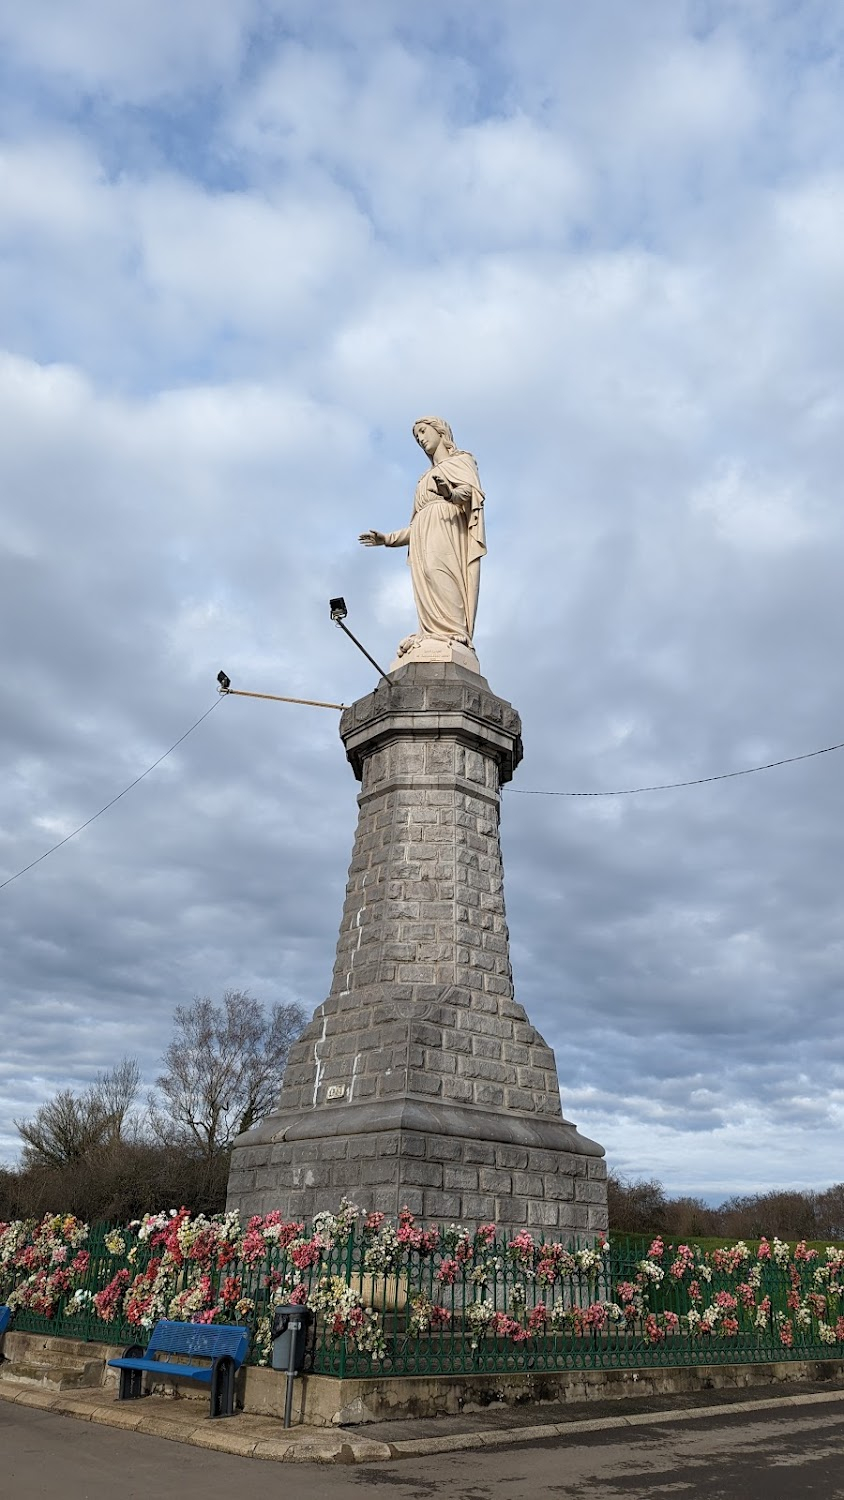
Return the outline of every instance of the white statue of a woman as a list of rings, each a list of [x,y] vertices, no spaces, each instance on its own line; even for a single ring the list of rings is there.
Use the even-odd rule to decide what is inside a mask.
[[[472,644],[479,589],[480,560],[486,552],[483,509],[484,497],[474,456],[457,449],[449,424],[439,417],[424,417],[413,425],[413,435],[432,463],[417,483],[410,525],[390,534],[370,529],[358,538],[366,546],[408,547],[413,588],[419,622],[419,632],[403,641],[398,648],[399,658],[438,660],[447,659],[442,646],[463,647],[474,657]]]

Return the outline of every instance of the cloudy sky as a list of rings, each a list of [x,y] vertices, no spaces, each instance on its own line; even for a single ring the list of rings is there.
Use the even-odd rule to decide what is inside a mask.
[[[707,786],[612,799],[527,796],[523,792],[625,788],[732,771],[844,741],[840,662],[844,635],[841,351],[844,346],[844,15],[838,0],[425,0],[38,0],[0,3],[0,756],[0,880],[6,880],[120,792],[214,702],[218,667],[240,687],[349,702],[373,687],[372,670],[328,620],[328,596],[344,593],[353,627],[382,661],[415,623],[402,554],[358,548],[359,530],[404,526],[421,460],[409,428],[419,414],[442,413],[481,465],[489,533],[476,644],[489,685],[523,714],[526,759],[503,800],[502,833],[517,994],[557,1052],[565,1114],[606,1146],[612,1168],[710,1196],[787,1184],[820,1186],[843,1178],[844,1046],[840,1017],[844,960],[844,752]],[[134,1053],[151,1083],[178,1004],[232,987],[313,1009],[327,993],[356,816],[355,790],[332,712],[229,698],[154,773],[86,831],[0,892],[0,1157],[16,1156],[14,1117]]]

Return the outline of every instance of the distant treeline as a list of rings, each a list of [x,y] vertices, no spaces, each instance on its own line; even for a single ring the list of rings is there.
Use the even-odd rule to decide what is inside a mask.
[[[185,1144],[117,1140],[96,1149],[71,1165],[52,1166],[40,1163],[4,1169],[0,1166],[0,1220],[41,1218],[46,1213],[71,1213],[89,1222],[124,1223],[157,1209],[188,1205],[196,1212],[213,1213],[224,1209],[229,1162],[229,1151],[220,1150],[210,1159]]]
[[[844,1239],[844,1182],[821,1191],[772,1189],[761,1193],[729,1197],[717,1207],[691,1196],[670,1197],[657,1180],[628,1180],[611,1173],[608,1183],[609,1233],[660,1234],[676,1243],[700,1238],[721,1237],[731,1240],[778,1236],[783,1239],[833,1240]]]
[[[290,1046],[305,1025],[306,1016],[299,1004],[276,1004],[267,1010],[244,991],[226,990],[218,1006],[207,997],[195,997],[191,1005],[175,1007],[173,1036],[162,1058],[162,1071],[145,1100],[140,1097],[141,1073],[136,1059],[126,1058],[81,1091],[65,1087],[39,1107],[31,1118],[14,1122],[23,1143],[18,1165],[0,1170],[0,1220],[40,1218],[47,1213],[71,1213],[87,1221],[126,1222],[152,1211],[185,1205],[195,1213],[213,1213],[224,1209],[232,1141],[269,1112],[277,1095]]]
[[[163,1207],[189,1206],[194,1212],[214,1213],[224,1209],[230,1152],[223,1146],[209,1155],[187,1139],[166,1142],[115,1137],[70,1163],[52,1164],[31,1158],[16,1169],[0,1169],[0,1220],[41,1217],[46,1212],[70,1212],[89,1221],[125,1222]],[[610,1234],[662,1235],[674,1243],[713,1238],[756,1240],[763,1236],[821,1241],[844,1240],[844,1182],[824,1190],[776,1190],[729,1198],[715,1208],[692,1196],[670,1197],[657,1180],[629,1181],[611,1173],[608,1184]]]

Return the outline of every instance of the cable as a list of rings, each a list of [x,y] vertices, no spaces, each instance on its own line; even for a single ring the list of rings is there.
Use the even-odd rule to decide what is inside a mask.
[[[757,773],[830,753],[844,749],[844,741],[821,749],[785,758],[766,764],[721,774],[672,783],[652,785],[619,790],[573,791],[539,790],[508,788],[513,794],[521,795],[577,797],[581,798],[625,796],[641,793],[690,787]]]
[[[181,735],[179,739],[150,766],[102,808],[53,846],[47,850],[25,867],[1,883],[0,890],[26,873],[85,829],[135,787],[170,755],[209,715],[218,705],[221,699],[217,698],[210,708]]]
[[[517,795],[585,798],[626,796],[650,792],[686,788],[758,773],[844,749],[844,741],[827,747],[757,766],[690,780],[615,790],[579,791],[506,788],[511,794]],[[224,692],[158,759],[119,793],[88,819],[26,866],[0,883],[0,891],[19,878],[75,837],[112,807],[162,763],[210,714],[228,694]]]

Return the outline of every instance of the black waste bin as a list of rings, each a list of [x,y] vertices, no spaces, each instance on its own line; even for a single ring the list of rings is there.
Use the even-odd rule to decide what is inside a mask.
[[[279,1305],[275,1310],[272,1322],[272,1369],[298,1372],[303,1368],[308,1328],[313,1320],[313,1314],[308,1308],[300,1305]]]
[[[293,1381],[303,1367],[308,1331],[314,1316],[310,1309],[301,1305],[287,1304],[278,1306],[274,1311],[271,1328],[272,1346],[272,1369],[287,1372],[287,1384],[285,1400],[284,1426],[289,1428],[292,1407]]]

